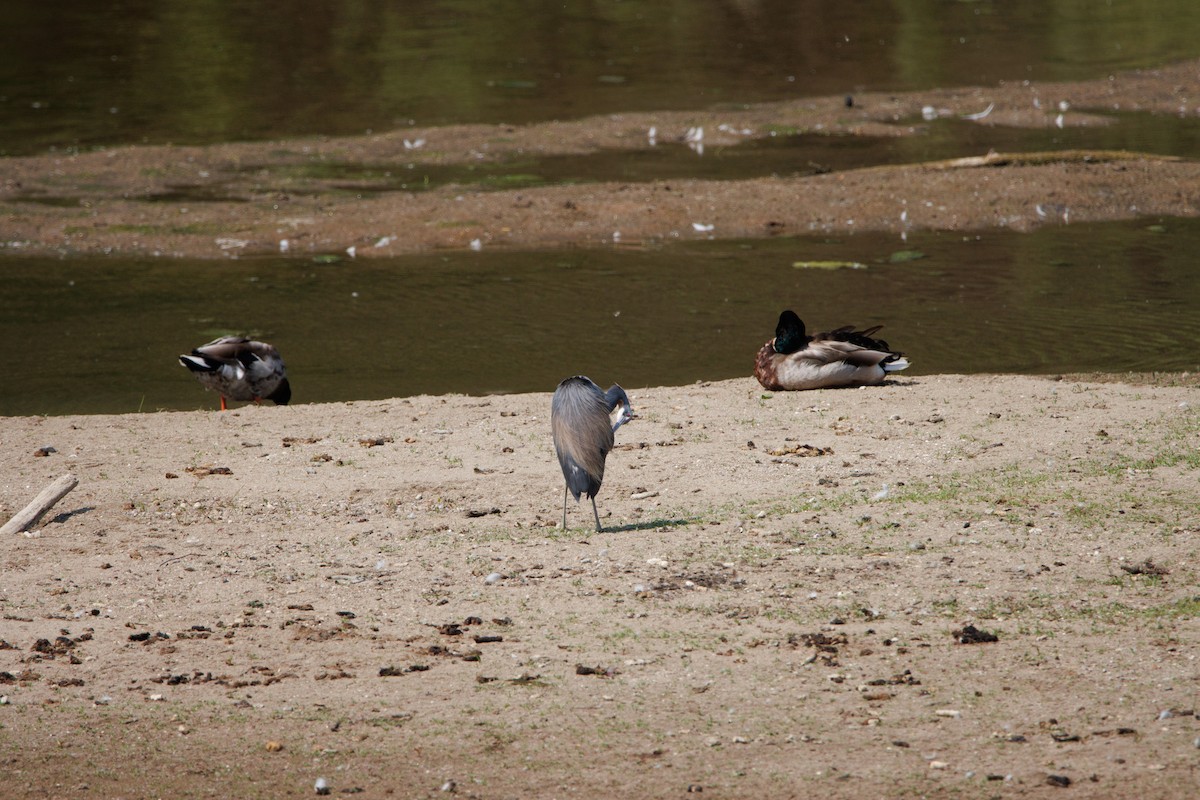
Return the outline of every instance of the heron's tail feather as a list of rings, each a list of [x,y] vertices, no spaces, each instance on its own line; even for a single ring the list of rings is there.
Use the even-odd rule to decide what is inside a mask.
[[[597,494],[601,485],[600,481],[595,479],[569,456],[563,460],[563,470],[567,488],[577,502],[582,494],[591,499]]]

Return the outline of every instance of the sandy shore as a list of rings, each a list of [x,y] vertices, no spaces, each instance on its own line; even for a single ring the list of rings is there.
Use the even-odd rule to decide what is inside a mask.
[[[29,537],[5,537],[0,598],[0,751],[7,797],[307,797],[323,777],[336,797],[360,791],[364,797],[741,797],[1050,797],[1119,797],[1192,798],[1196,792],[1196,550],[1200,424],[1194,387],[983,376],[925,376],[865,389],[767,395],[751,380],[630,391],[640,417],[620,430],[599,502],[606,531],[589,530],[590,509],[571,503],[569,530],[558,530],[562,484],[548,433],[549,394],[433,397],[191,413],[4,419],[0,427],[0,518],[7,519],[55,477],[71,472],[81,481]],[[998,637],[996,642],[959,643],[971,627]]]

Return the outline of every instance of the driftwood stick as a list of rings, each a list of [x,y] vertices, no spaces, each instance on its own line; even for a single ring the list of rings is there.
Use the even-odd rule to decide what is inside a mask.
[[[74,475],[68,474],[59,478],[42,490],[31,503],[11,518],[0,530],[0,535],[20,532],[29,537],[37,536],[37,533],[26,533],[27,529],[33,526],[54,505],[78,485],[78,480]]]

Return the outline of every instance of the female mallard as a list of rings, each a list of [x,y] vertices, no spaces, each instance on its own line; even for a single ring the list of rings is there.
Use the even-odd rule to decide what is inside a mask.
[[[756,357],[755,376],[763,387],[769,390],[798,390],[880,384],[888,373],[905,369],[910,363],[898,352],[892,351],[884,340],[871,338],[882,326],[878,325],[862,331],[855,331],[852,326],[845,326],[832,331],[807,335],[803,321],[792,310],[785,310],[780,316],[775,338],[763,345]]]
[[[206,388],[219,392],[221,400],[221,410],[227,410],[227,400],[260,402],[264,398],[284,406],[290,401],[291,393],[284,363],[275,347],[265,342],[254,341],[244,337],[222,337],[194,349],[191,354],[179,356],[180,363],[189,369]]]

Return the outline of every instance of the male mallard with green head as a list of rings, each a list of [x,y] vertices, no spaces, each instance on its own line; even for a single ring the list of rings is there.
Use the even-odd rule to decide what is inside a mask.
[[[881,384],[888,373],[904,369],[910,364],[900,352],[892,351],[886,342],[872,337],[882,326],[878,325],[862,331],[854,331],[852,325],[807,336],[803,321],[792,310],[785,310],[780,316],[775,338],[765,343],[757,354],[754,373],[761,385],[768,390],[799,390]]]
[[[263,399],[268,399],[279,405],[286,405],[291,397],[290,385],[287,378],[285,365],[276,348],[270,344],[241,337],[222,337],[194,349],[191,353],[179,356],[180,363],[189,369],[206,388],[218,392],[221,399],[221,410],[227,410],[227,400],[258,402]]]

